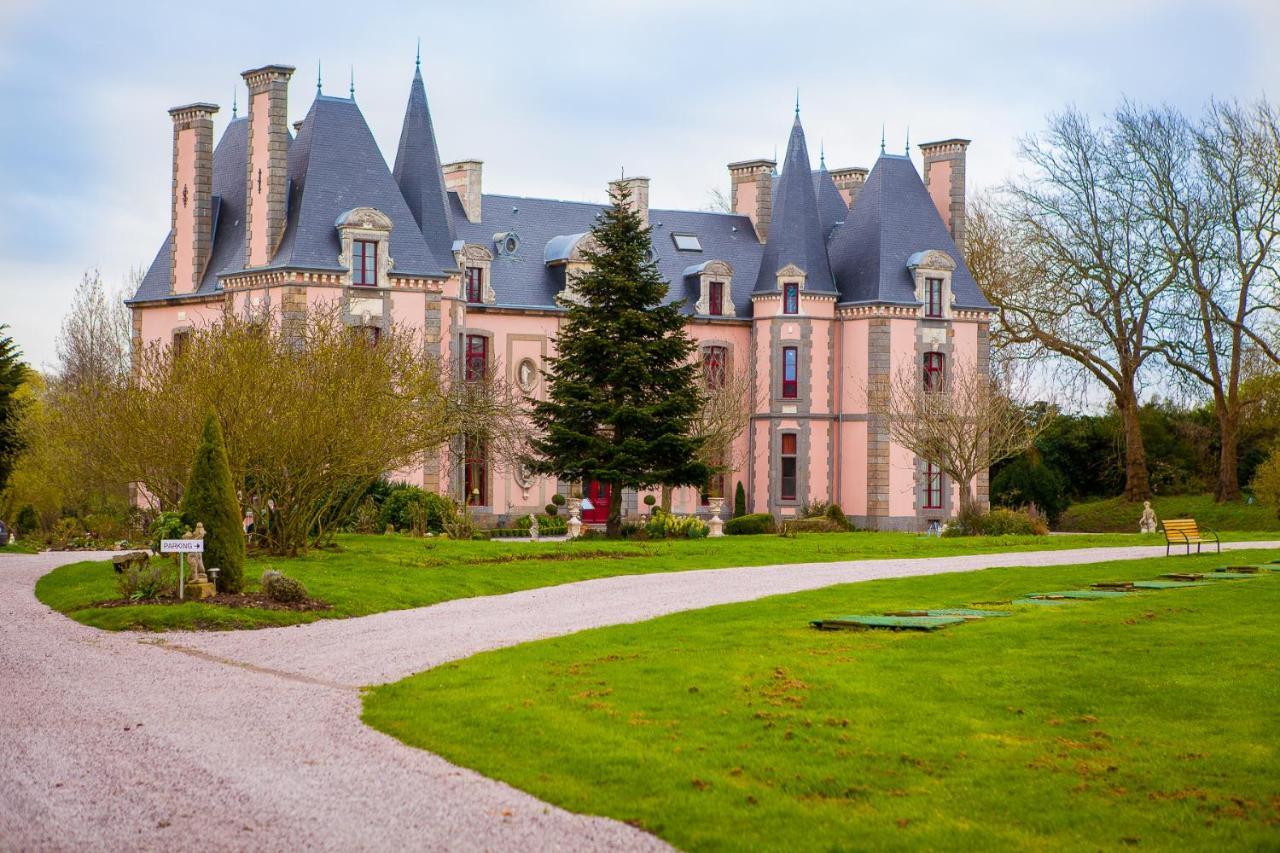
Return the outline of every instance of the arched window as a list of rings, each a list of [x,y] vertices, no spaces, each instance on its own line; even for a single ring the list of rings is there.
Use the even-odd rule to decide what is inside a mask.
[[[789,346],[782,349],[782,399],[798,399],[798,348],[793,346]]]
[[[942,353],[934,352],[928,352],[923,355],[923,389],[927,392],[940,392],[944,390],[945,384],[945,357]]]

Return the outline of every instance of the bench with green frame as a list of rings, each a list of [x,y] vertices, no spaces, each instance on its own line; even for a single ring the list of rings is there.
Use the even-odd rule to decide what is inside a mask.
[[[1202,530],[1193,518],[1167,520],[1163,521],[1163,530],[1166,540],[1166,556],[1170,556],[1171,545],[1183,543],[1186,547],[1186,554],[1191,555],[1190,547],[1193,543],[1197,547],[1196,554],[1200,553],[1202,545],[1211,543],[1217,545],[1217,552],[1221,554],[1221,544],[1217,533],[1207,528]]]

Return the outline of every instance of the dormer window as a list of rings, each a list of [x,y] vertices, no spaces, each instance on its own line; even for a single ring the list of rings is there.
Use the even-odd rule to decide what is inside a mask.
[[[351,272],[353,285],[357,286],[376,287],[378,283],[377,268],[378,242],[371,240],[352,240],[352,263]]]
[[[926,318],[943,318],[943,305],[944,283],[941,278],[927,278],[925,290]]]
[[[799,312],[799,282],[785,282],[783,285],[783,313],[789,315],[797,315]]]
[[[732,285],[733,269],[726,261],[714,259],[688,267],[683,271],[686,279],[696,278],[697,298],[694,307],[694,314],[702,316],[732,317],[736,315],[732,297]]]

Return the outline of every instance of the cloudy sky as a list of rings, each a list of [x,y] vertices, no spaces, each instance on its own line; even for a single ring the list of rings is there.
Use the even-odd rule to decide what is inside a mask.
[[[483,158],[485,191],[599,201],[618,170],[651,176],[654,207],[703,208],[713,188],[727,189],[726,162],[771,154],[785,144],[797,87],[812,154],[824,142],[829,166],[872,165],[884,125],[890,150],[902,151],[908,127],[914,143],[953,136],[970,137],[970,188],[997,184],[1017,169],[1017,140],[1041,127],[1045,115],[1072,103],[1100,117],[1124,96],[1197,110],[1210,96],[1254,98],[1280,87],[1280,4],[1272,0],[1151,0],[836,2],[674,2],[352,2],[316,0],[303,3],[59,2],[0,0],[0,316],[34,365],[51,364],[58,323],[84,270],[97,267],[112,287],[152,259],[168,227],[171,131],[167,108],[198,100],[221,104],[215,135],[230,118],[233,90],[245,101],[240,71],[272,62],[297,66],[290,92],[290,121],[303,117],[315,92],[316,62],[322,63],[325,93],[344,96],[354,67],[356,97],[387,158],[393,160],[419,36],[431,108],[444,159]]]

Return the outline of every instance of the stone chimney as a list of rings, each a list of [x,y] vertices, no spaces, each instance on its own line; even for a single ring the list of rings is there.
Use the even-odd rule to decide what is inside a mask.
[[[650,179],[646,177],[634,177],[610,181],[610,191],[619,186],[625,186],[629,191],[630,195],[628,203],[628,207],[638,213],[643,223],[647,227],[649,223],[649,187]]]
[[[212,197],[213,147],[213,115],[220,109],[216,104],[194,103],[169,110],[173,123],[172,182],[171,195],[171,259],[170,292],[175,295],[195,292],[198,288],[210,255],[213,224]]]
[[[852,208],[854,201],[865,183],[868,173],[867,168],[857,167],[852,167],[835,170],[830,172],[833,181],[848,207]]]
[[[771,220],[772,206],[773,174],[776,164],[776,160],[764,159],[755,159],[728,164],[731,182],[731,206],[734,213],[748,216],[754,225],[758,238],[762,243],[767,240]]]
[[[964,252],[966,207],[965,188],[966,151],[971,140],[954,138],[920,145],[923,157],[923,181],[933,201],[958,248]]]
[[[245,209],[246,267],[264,266],[271,261],[284,233],[288,187],[287,164],[289,129],[287,118],[287,93],[289,80],[295,69],[291,66],[270,65],[241,73],[249,89],[248,118],[248,177]]]
[[[442,165],[446,192],[457,192],[469,223],[477,223],[481,221],[482,211],[482,160],[464,160]]]

